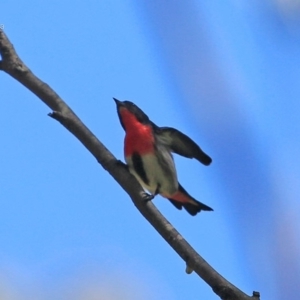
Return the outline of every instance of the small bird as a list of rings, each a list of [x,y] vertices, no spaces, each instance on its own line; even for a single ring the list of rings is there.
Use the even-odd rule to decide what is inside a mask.
[[[208,165],[213,161],[210,157],[202,151],[200,147],[190,138],[176,129],[168,127],[159,127],[153,123],[145,113],[140,108],[130,101],[120,101],[113,98],[116,103],[118,115],[122,126],[126,133],[124,144],[124,154],[130,173],[134,175],[144,189],[148,190],[152,194],[148,196],[148,201],[158,194],[167,199],[177,208],[181,210],[183,206],[189,214],[193,216],[202,210],[207,211],[212,211],[213,209],[191,197],[178,182],[175,166],[171,152],[173,152],[188,158],[195,158],[204,165]]]

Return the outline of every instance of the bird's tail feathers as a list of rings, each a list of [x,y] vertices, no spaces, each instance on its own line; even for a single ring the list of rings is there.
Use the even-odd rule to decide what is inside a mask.
[[[181,210],[183,206],[184,208],[190,215],[194,216],[202,210],[205,211],[212,211],[214,210],[210,207],[198,201],[188,194],[180,184],[178,190],[172,197],[167,199],[179,210]]]

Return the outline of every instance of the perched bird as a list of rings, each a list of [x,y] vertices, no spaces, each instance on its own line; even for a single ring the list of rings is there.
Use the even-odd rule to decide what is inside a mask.
[[[213,209],[191,197],[178,182],[176,170],[171,152],[173,152],[188,158],[195,158],[205,165],[209,165],[212,161],[210,157],[204,153],[198,145],[190,138],[176,129],[168,127],[159,127],[153,123],[143,111],[133,103],[129,101],[120,101],[114,98],[116,103],[118,115],[122,126],[126,133],[124,144],[124,151],[125,159],[130,171],[136,178],[143,187],[151,193],[152,197],[148,197],[151,199],[158,194],[168,199],[176,208],[181,210],[183,206],[187,212],[193,216],[202,210],[207,211],[212,211]]]

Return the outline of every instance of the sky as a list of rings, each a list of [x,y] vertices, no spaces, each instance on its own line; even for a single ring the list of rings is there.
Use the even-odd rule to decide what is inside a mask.
[[[300,268],[299,220],[298,216],[300,187],[299,139],[300,53],[299,17],[300,5],[295,0],[283,1],[165,1],[124,0],[108,1],[3,1],[1,3],[0,22],[21,58],[36,75],[52,87],[108,149],[119,159],[123,159],[124,132],[119,122],[113,98],[134,101],[157,125],[175,127],[195,140],[213,159],[212,166],[206,167],[193,160],[175,156],[179,180],[186,190],[198,200],[214,208],[214,212],[204,212],[193,217],[184,211],[178,211],[167,201],[159,196],[154,199],[154,204],[205,260],[226,278],[250,296],[254,290],[261,293],[261,299],[298,299]],[[132,300],[141,299],[218,299],[209,287],[196,274],[186,275],[184,263],[137,211],[129,197],[78,141],[57,122],[46,115],[51,111],[38,98],[8,75],[0,72],[0,83],[2,111],[0,121],[1,146],[0,167],[0,298],[5,300],[92,299]]]

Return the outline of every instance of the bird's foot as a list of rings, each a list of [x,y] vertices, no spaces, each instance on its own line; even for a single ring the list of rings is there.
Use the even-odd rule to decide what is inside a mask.
[[[147,202],[152,200],[154,197],[155,196],[151,194],[147,194],[145,191],[142,195],[142,197],[143,201]]]

